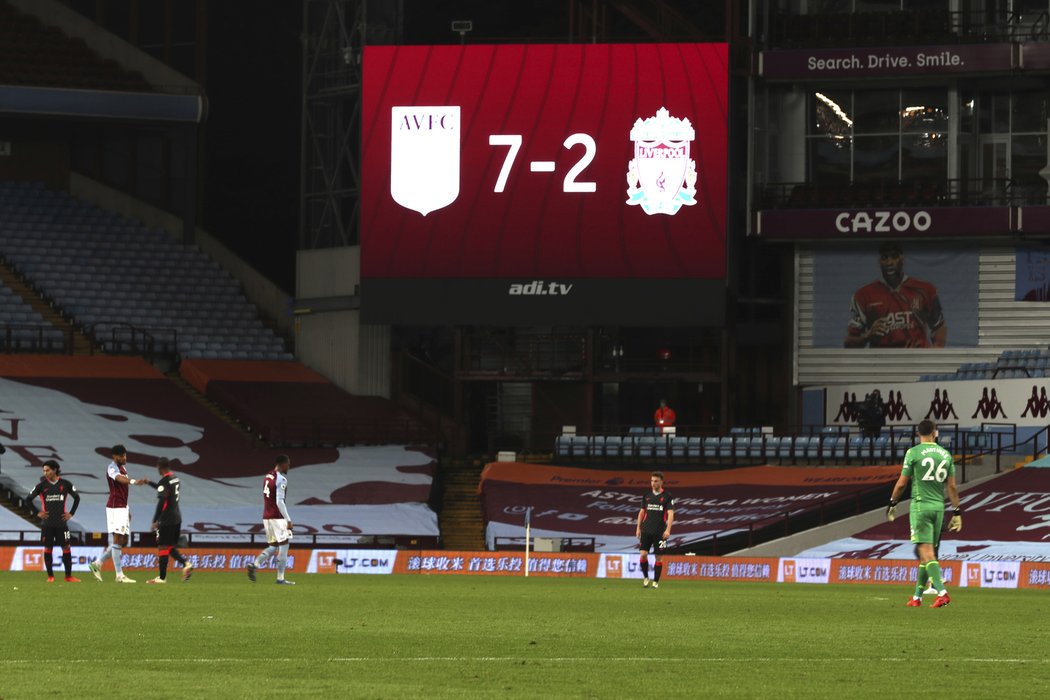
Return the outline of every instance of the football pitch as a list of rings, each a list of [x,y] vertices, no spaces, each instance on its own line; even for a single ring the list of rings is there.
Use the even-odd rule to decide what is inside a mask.
[[[658,590],[643,589],[637,580],[403,575],[298,575],[296,587],[275,586],[272,572],[261,573],[256,585],[234,573],[198,573],[186,584],[175,574],[164,587],[143,583],[154,573],[128,570],[140,583],[118,585],[109,571],[103,584],[82,573],[82,584],[46,583],[41,573],[0,573],[0,696],[6,700],[43,697],[184,698],[350,697],[355,698],[579,697],[598,698],[721,697],[895,697],[932,694],[966,698],[1045,697],[1050,693],[1049,590],[952,589],[953,604],[942,609],[904,607],[910,589],[902,586],[720,583],[666,580]]]

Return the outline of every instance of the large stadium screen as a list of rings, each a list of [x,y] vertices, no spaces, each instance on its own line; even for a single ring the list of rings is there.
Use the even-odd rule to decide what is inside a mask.
[[[403,324],[549,324],[704,325],[722,323],[726,268],[727,50],[725,43],[724,44],[376,46],[365,48],[362,121],[361,270],[362,315],[365,322]]]

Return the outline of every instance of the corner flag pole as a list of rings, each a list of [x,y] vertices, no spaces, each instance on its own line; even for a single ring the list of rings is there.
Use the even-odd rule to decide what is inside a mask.
[[[528,507],[525,512],[525,540],[524,573],[525,577],[529,577],[529,562],[531,535],[531,513],[532,507]]]

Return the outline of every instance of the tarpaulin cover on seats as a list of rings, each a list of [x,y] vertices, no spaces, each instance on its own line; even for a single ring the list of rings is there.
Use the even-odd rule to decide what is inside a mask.
[[[437,518],[429,506],[435,466],[434,455],[402,445],[304,449],[258,448],[247,435],[226,423],[140,359],[78,357],[36,362],[34,358],[0,358],[0,442],[8,449],[0,459],[0,479],[21,496],[29,492],[41,477],[41,464],[49,458],[59,461],[63,475],[76,485],[84,500],[70,526],[76,530],[105,531],[106,470],[113,444],[123,443],[128,449],[128,470],[134,478],[157,478],[156,459],[167,456],[181,481],[184,528],[190,532],[242,535],[261,529],[262,479],[279,452],[287,452],[293,461],[289,476],[289,507],[299,532],[386,534],[437,537]],[[157,494],[148,487],[131,487],[132,529],[147,531]]]

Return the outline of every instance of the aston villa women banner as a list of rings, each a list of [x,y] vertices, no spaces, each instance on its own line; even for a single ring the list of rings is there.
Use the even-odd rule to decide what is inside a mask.
[[[1050,468],[1021,468],[965,490],[960,499],[963,512],[963,529],[958,532],[943,532],[938,559],[992,562],[1015,561],[1050,562]],[[800,556],[817,557],[879,559],[907,558],[913,554],[914,546],[910,541],[907,513],[892,522],[885,522],[848,538],[833,541],[805,551]]]
[[[487,465],[482,475],[481,490],[489,548],[494,548],[496,538],[521,538],[525,509],[532,507],[531,528],[534,537],[593,537],[597,551],[621,551],[637,548],[635,532],[641,497],[650,487],[650,472],[617,472],[500,462]],[[753,528],[757,531],[783,522],[784,518],[812,512],[845,499],[887,487],[900,473],[896,466],[825,469],[763,466],[712,472],[666,473],[665,489],[675,497],[675,517],[669,547],[681,546],[716,535],[725,536]]]

